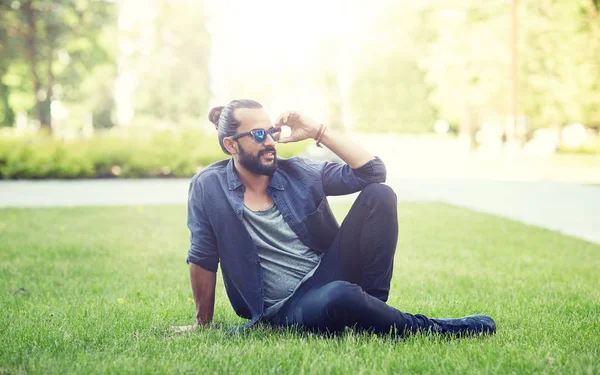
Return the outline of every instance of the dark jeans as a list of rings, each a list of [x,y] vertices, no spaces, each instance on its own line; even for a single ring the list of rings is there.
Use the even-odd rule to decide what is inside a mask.
[[[338,332],[347,327],[373,332],[378,334],[393,333],[400,334],[426,330],[433,324],[426,316],[404,313],[386,304],[388,297],[392,275],[394,255],[398,238],[397,203],[396,195],[390,187],[380,184],[371,184],[362,190],[342,224],[332,246],[325,254],[318,268],[313,276],[298,288],[296,292],[284,305],[277,316],[272,319],[273,324],[281,326],[296,326],[309,330],[323,332]]]

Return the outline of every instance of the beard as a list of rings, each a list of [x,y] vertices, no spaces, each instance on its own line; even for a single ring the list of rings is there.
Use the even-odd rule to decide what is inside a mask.
[[[276,150],[272,147],[268,147],[264,149],[259,151],[256,156],[255,156],[250,153],[245,151],[242,146],[238,142],[239,150],[239,162],[241,166],[242,166],[250,172],[255,175],[259,175],[272,176],[277,168]],[[273,152],[274,159],[272,163],[267,164],[263,164],[260,159],[263,155],[270,152]]]

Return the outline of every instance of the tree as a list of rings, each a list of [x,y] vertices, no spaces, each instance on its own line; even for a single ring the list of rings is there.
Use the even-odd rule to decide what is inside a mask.
[[[13,41],[19,53],[8,62],[17,75],[25,73],[14,65],[23,64],[27,65],[27,76],[23,78],[21,87],[25,87],[33,101],[33,114],[42,127],[50,129],[52,120],[51,107],[52,101],[60,98],[69,101],[76,101],[80,99],[78,88],[87,75],[99,64],[104,64],[111,60],[104,47],[98,44],[98,39],[104,28],[115,23],[114,3],[108,0],[59,0],[51,1],[32,0],[12,1],[9,8],[5,7],[4,18],[8,31],[8,37]],[[55,92],[58,88],[60,93]]]
[[[9,69],[10,61],[14,59],[15,53],[9,35],[8,20],[7,13],[10,9],[10,5],[5,2],[1,2],[0,5],[0,126],[10,126],[14,123],[15,115],[9,101],[10,93],[10,87],[3,80],[3,78]]]
[[[483,4],[466,0],[452,1],[452,7],[445,7],[446,3],[430,2],[430,6],[423,9],[422,14],[426,24],[437,29],[437,36],[426,48],[427,52],[421,62],[426,71],[427,81],[432,87],[431,101],[439,108],[441,117],[452,123],[460,123],[463,131],[470,132],[475,125],[470,122],[476,116],[499,122],[504,122],[508,105],[507,95],[509,86],[509,35],[507,31],[508,19],[508,5],[504,2],[494,1]]]
[[[366,131],[413,133],[431,132],[437,116],[437,111],[430,101],[431,88],[426,81],[425,71],[418,65],[423,56],[425,43],[435,36],[431,28],[421,22],[420,15],[414,4],[405,3],[401,4],[391,2],[382,8],[376,23],[369,25],[365,31],[366,36],[360,48],[361,53],[355,66],[355,75],[350,94],[350,107],[357,128]]]
[[[134,93],[134,108],[137,115],[158,119],[171,123],[180,123],[206,116],[209,97],[209,82],[208,69],[210,46],[210,36],[206,30],[204,9],[202,2],[194,2],[192,7],[187,0],[158,0],[153,2],[154,16],[150,23],[140,23],[130,31],[130,38],[137,47],[127,62],[129,69],[137,74],[137,86]]]
[[[436,118],[436,111],[429,101],[429,95],[430,91],[425,82],[424,72],[420,70],[414,58],[409,57],[398,54],[380,58],[367,64],[366,68],[358,73],[353,85],[351,95],[351,107],[354,113],[354,118],[359,129],[366,131],[413,133],[431,132]]]
[[[593,3],[588,0],[561,2],[550,0],[524,0],[519,2],[518,71],[519,111],[528,118],[532,127],[546,127],[574,121],[589,123],[597,121],[600,117],[600,66],[598,58],[600,54],[600,19]],[[429,82],[434,88],[431,98],[440,109],[442,116],[450,121],[468,123],[476,113],[480,120],[503,125],[509,115],[509,104],[511,80],[510,72],[509,3],[504,1],[474,2],[467,0],[454,0],[451,7],[444,0],[429,0],[429,5],[423,11],[428,24],[435,25],[439,31],[435,41],[429,44],[427,58],[423,60]]]
[[[571,122],[580,122],[589,124],[600,121],[600,49],[600,17],[591,1],[579,0],[567,2],[559,2],[548,0],[535,1],[531,0],[524,3],[520,10],[523,17],[529,20],[523,27],[521,48],[522,52],[521,75],[522,105],[524,113],[531,118],[534,127],[561,125]]]

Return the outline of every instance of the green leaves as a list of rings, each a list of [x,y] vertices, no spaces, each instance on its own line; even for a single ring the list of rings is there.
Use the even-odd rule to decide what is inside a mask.
[[[429,100],[430,89],[425,81],[425,74],[417,65],[415,59],[408,56],[397,55],[382,58],[376,61],[371,61],[369,65],[357,75],[352,89],[351,106],[354,113],[357,128],[364,131],[414,133],[432,132],[437,113]]]
[[[164,122],[175,124],[204,117],[207,112],[209,93],[208,84],[209,80],[208,63],[210,48],[210,37],[206,28],[206,19],[203,6],[190,6],[190,1],[180,0],[160,0],[154,2],[157,15],[152,24],[141,22],[133,25],[128,31],[131,35],[129,43],[138,43],[131,56],[126,58],[127,65],[136,76],[137,85],[134,93],[136,114],[153,117]],[[146,41],[148,48],[144,49],[140,41]]]
[[[50,103],[53,99],[74,103],[84,103],[86,98],[79,87],[91,78],[96,67],[104,65],[113,66],[112,80],[116,74],[113,61],[115,57],[107,47],[98,42],[102,34],[116,27],[116,6],[114,2],[106,0],[69,0],[47,1],[24,0],[5,3],[0,5],[0,78],[5,84],[4,95],[8,98],[0,106],[0,112],[13,111],[26,111],[44,126],[49,126],[52,117]],[[88,107],[87,112],[95,112],[103,109]],[[9,77],[18,74],[18,81]],[[30,100],[18,99],[27,96]]]
[[[471,123],[474,127],[486,122],[504,126],[511,107],[512,78],[510,1],[475,2],[467,0],[427,0],[417,5],[387,6],[378,19],[379,24],[366,29],[351,92],[351,109],[356,127],[366,130],[411,132],[431,131],[433,122],[438,116],[452,123]],[[533,128],[546,127],[576,122],[592,125],[600,121],[600,19],[597,0],[551,1],[521,0],[517,9],[518,19],[518,107],[520,114],[526,116]]]

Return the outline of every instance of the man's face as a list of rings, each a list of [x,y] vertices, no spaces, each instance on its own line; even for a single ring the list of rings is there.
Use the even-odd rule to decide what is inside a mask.
[[[237,159],[234,155],[234,160],[250,172],[256,175],[261,175],[272,176],[277,167],[275,142],[271,136],[267,134],[264,143],[257,143],[251,135],[237,139],[238,147]],[[235,115],[241,124],[236,132],[240,133],[245,132],[255,129],[262,129],[266,131],[273,126],[268,115],[265,110],[261,108],[255,109],[236,109]]]

